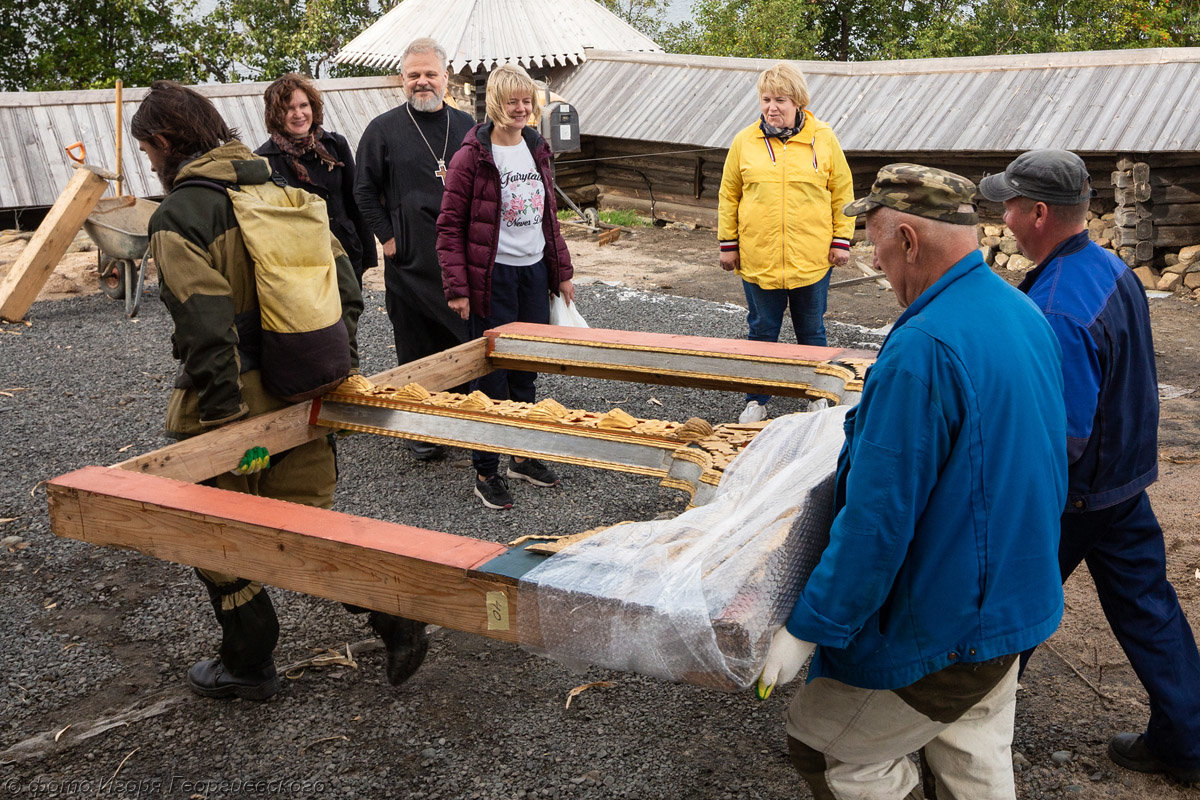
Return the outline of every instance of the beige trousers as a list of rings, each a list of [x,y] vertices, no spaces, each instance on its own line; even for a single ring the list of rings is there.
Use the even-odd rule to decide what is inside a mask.
[[[896,800],[923,797],[918,769],[908,755],[922,749],[935,781],[937,800],[1014,800],[1015,790],[1011,757],[1017,677],[1016,656],[980,665],[955,665],[901,689],[886,691],[860,689],[826,678],[817,678],[799,689],[784,716],[793,763],[819,800]]]

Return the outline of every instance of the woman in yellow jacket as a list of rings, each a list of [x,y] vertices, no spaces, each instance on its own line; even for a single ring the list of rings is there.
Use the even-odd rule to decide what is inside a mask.
[[[761,73],[758,82],[761,117],[736,135],[727,154],[719,196],[720,266],[741,276],[747,301],[749,340],[777,342],[785,309],[789,306],[798,344],[826,346],[824,322],[830,267],[847,264],[855,222],[842,213],[842,207],[853,200],[852,175],[833,130],[807,110],[810,96],[802,72],[783,62]],[[739,422],[765,420],[768,395],[749,394]]]

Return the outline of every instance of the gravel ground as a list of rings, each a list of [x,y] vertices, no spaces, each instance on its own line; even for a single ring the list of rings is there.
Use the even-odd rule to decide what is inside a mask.
[[[39,481],[89,464],[108,464],[166,445],[160,425],[175,366],[169,355],[170,320],[155,296],[147,297],[139,320],[124,320],[115,302],[96,296],[34,305],[29,324],[0,327],[0,431],[0,516],[13,519],[0,530],[29,546],[0,552],[2,581],[0,759],[16,761],[0,773],[0,794],[217,797],[267,791],[301,797],[766,797],[795,795],[794,782],[785,762],[778,717],[782,705],[600,670],[577,673],[508,645],[447,630],[436,632],[428,661],[416,677],[395,690],[382,682],[382,650],[367,645],[357,656],[358,666],[309,669],[269,703],[199,701],[182,689],[182,677],[190,663],[212,654],[217,631],[200,585],[185,567],[52,536]],[[338,510],[503,542],[526,533],[571,531],[683,509],[686,497],[650,479],[564,465],[559,490],[515,486],[517,508],[507,513],[485,512],[470,493],[471,472],[463,450],[432,464],[415,463],[398,440],[356,435],[339,442]],[[738,338],[744,332],[744,309],[595,284],[580,287],[579,306],[594,326]],[[539,396],[554,396],[568,406],[606,408],[618,405],[636,415],[680,419],[695,415],[717,421],[737,417],[740,395],[551,376],[539,382]],[[273,589],[282,629],[278,663],[295,663],[322,647],[341,648],[370,638],[362,619],[347,614],[335,603]],[[371,293],[360,331],[365,374],[382,371],[395,363],[381,294]],[[162,711],[84,739],[88,726],[125,710]],[[879,336],[834,323],[830,343],[869,347]],[[563,708],[570,688],[602,679],[614,685],[588,691]],[[716,775],[715,750],[741,765]],[[800,400],[777,399],[774,414],[799,410]]]
[[[282,693],[267,703],[202,701],[182,687],[186,668],[214,651],[218,631],[201,587],[188,568],[51,535],[40,481],[89,464],[110,464],[167,444],[160,427],[175,367],[169,356],[170,320],[152,292],[138,321],[125,321],[116,303],[100,295],[34,305],[28,325],[0,325],[0,536],[7,537],[0,564],[0,797],[66,796],[219,798],[266,794],[292,797],[549,798],[792,798],[808,795],[788,765],[780,715],[791,692],[781,690],[766,702],[597,669],[575,672],[513,646],[448,630],[436,631],[425,667],[398,689],[382,682],[382,653],[362,621],[330,601],[272,590],[282,626],[278,664],[294,664],[318,650],[356,643],[357,665],[311,668],[287,681]],[[484,511],[471,494],[469,461],[461,450],[431,465],[414,462],[398,440],[356,435],[340,441],[337,510],[502,542],[526,533],[571,531],[683,509],[686,498],[650,479],[563,465],[563,486],[549,491],[516,485],[517,508],[506,513]],[[1023,711],[1018,713],[1019,790],[1021,797],[1139,797],[1100,755],[1105,732],[1075,720],[1056,726]],[[594,284],[579,287],[579,306],[593,326],[741,338],[746,312],[738,307]],[[538,392],[572,406],[604,409],[618,404],[636,416],[736,418],[741,395],[580,379],[542,378]],[[360,333],[366,375],[395,365],[381,294],[369,293]],[[879,333],[831,322],[830,344],[863,347],[879,343]],[[571,688],[597,681],[612,682],[579,694],[565,707]],[[799,410],[799,400],[774,401],[773,414]]]

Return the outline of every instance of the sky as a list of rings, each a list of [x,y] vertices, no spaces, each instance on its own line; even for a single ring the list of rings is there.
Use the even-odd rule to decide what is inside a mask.
[[[667,24],[683,22],[690,18],[692,0],[670,0],[665,17]]]

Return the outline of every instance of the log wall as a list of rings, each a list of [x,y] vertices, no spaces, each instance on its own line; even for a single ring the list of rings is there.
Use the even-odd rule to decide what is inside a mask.
[[[1093,240],[1114,250],[1130,267],[1141,267],[1144,280],[1157,285],[1165,268],[1176,263],[1179,250],[1200,243],[1200,154],[1089,154],[1084,158],[1097,193],[1088,221]],[[718,193],[727,149],[700,149],[685,145],[584,136],[582,152],[562,155],[555,161],[559,185],[577,204],[630,209],[655,219],[716,228]],[[1012,158],[1012,154],[947,152],[869,154],[848,152],[856,198],[867,194],[880,167],[900,160],[952,170],[977,182],[985,175],[1003,171]],[[981,219],[990,224],[1000,224],[1003,206],[983,200],[979,204]]]

